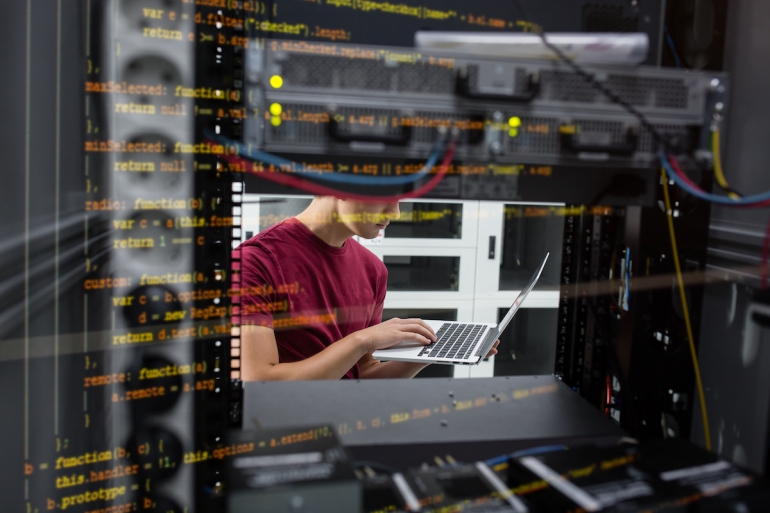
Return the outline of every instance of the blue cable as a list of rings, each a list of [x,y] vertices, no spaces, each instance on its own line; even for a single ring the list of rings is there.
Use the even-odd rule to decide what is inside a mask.
[[[532,455],[545,453],[558,451],[567,449],[567,447],[563,445],[550,445],[546,446],[542,446],[529,449],[520,450],[511,454],[510,457],[514,458],[518,458]]]
[[[415,173],[405,176],[384,177],[372,176],[362,176],[339,173],[321,173],[317,170],[308,169],[304,166],[282,158],[275,155],[246,147],[237,142],[220,137],[209,136],[221,143],[235,147],[238,155],[252,160],[259,161],[276,166],[295,166],[297,174],[309,175],[320,180],[331,182],[360,185],[397,185],[413,183],[428,175],[435,165],[444,146],[443,138],[438,139],[431,154],[422,169]]]
[[[666,27],[665,31],[667,39],[668,44],[673,55],[675,59],[676,64],[676,68],[682,68],[682,63],[670,33]]]
[[[678,186],[690,194],[698,198],[715,203],[726,205],[735,206],[752,205],[770,200],[770,191],[750,196],[745,196],[739,199],[733,199],[708,193],[695,189],[681,179],[672,168],[663,152],[659,154],[660,161],[668,176]]]
[[[504,462],[508,461],[509,457],[509,455],[504,455],[502,456],[496,457],[485,461],[486,465],[491,467]]]
[[[491,467],[498,464],[506,462],[511,458],[516,458],[538,454],[546,453],[561,450],[565,450],[567,446],[561,445],[549,445],[547,446],[542,446],[518,451],[511,454],[508,454],[490,459],[485,461],[486,465]]]

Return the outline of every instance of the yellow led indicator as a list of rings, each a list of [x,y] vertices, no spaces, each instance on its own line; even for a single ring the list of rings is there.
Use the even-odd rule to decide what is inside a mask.
[[[274,103],[270,105],[269,110],[271,114],[275,116],[279,116],[282,112],[282,106],[278,103]]]
[[[521,125],[521,121],[519,117],[517,116],[513,116],[509,118],[508,123],[510,127],[515,128],[519,127]]]
[[[271,119],[271,124],[276,127],[280,126],[281,124],[281,120],[280,116],[272,116]]]
[[[518,133],[518,129],[515,128],[511,128],[508,133],[510,137],[517,137]]]
[[[277,89],[281,88],[283,84],[283,80],[281,76],[277,75],[273,75],[270,79],[270,84],[273,88]]]

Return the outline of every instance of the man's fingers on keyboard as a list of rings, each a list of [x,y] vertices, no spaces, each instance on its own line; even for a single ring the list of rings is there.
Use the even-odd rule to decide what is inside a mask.
[[[433,341],[428,338],[418,333],[413,332],[407,334],[408,338],[417,342],[423,345],[428,345]]]
[[[434,330],[431,327],[428,323],[421,319],[417,318],[411,318],[407,319],[404,319],[405,323],[410,324],[419,324],[423,326],[428,329],[431,333],[435,334]]]
[[[413,323],[415,324],[410,324],[403,326],[403,328],[415,333],[418,333],[430,340],[431,342],[435,340],[435,335],[429,327],[418,323]]]
[[[429,330],[431,334],[435,335],[435,331],[433,329],[428,323],[423,320],[418,320],[421,325],[425,327]]]

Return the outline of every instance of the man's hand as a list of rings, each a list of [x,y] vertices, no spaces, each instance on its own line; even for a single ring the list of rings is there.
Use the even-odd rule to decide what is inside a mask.
[[[493,345],[492,347],[484,358],[484,359],[488,359],[489,357],[498,353],[498,352],[497,348],[501,340],[497,339]]]
[[[425,321],[416,318],[404,319],[394,318],[374,326],[367,328],[356,333],[365,345],[367,354],[379,349],[386,349],[404,341],[414,342],[423,345],[427,345],[437,340],[433,330]]]

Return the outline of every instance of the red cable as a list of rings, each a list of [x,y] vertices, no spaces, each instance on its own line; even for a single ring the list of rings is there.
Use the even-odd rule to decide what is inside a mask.
[[[770,221],[769,219],[763,242],[761,256],[760,277],[762,290],[767,290],[768,286],[768,262],[770,259]],[[684,173],[673,156],[669,156],[669,161],[675,173],[681,178],[686,181],[695,188],[701,191],[703,190],[694,184]],[[734,205],[739,208],[761,208],[770,206],[770,200],[751,205]]]
[[[669,156],[668,159],[671,166],[675,173],[684,181],[689,185],[697,190],[701,192],[705,192],[687,176],[681,168],[676,160],[673,156]]]
[[[750,205],[736,205],[737,208],[764,208],[770,206],[770,200],[767,200],[760,203],[758,203]]]
[[[439,171],[431,180],[419,188],[405,194],[386,196],[373,196],[361,195],[331,188],[304,180],[294,176],[290,176],[282,172],[262,172],[248,171],[256,176],[263,178],[319,195],[330,195],[343,199],[369,203],[390,203],[397,202],[403,199],[421,197],[436,187],[446,174],[455,150],[456,142],[452,141],[441,164]],[[231,162],[249,162],[239,157],[222,155],[222,157]]]
[[[669,156],[668,159],[673,171],[684,181],[689,185],[699,191],[705,193],[707,193],[692,181],[683,171],[676,160],[673,156]],[[764,208],[770,206],[770,199],[759,203],[747,205],[741,205],[737,204],[733,206],[736,208]]]

